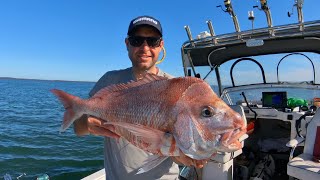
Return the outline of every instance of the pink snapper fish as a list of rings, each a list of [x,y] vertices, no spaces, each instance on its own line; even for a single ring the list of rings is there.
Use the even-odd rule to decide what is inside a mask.
[[[145,164],[138,173],[146,172],[159,164],[169,156],[179,156],[181,152],[192,159],[201,160],[210,159],[217,151],[228,152],[232,152],[242,148],[239,138],[246,133],[246,125],[241,116],[231,108],[215,94],[211,87],[203,80],[193,77],[182,77],[170,79],[147,73],[145,77],[137,81],[112,85],[104,88],[99,91],[92,97],[88,99],[81,99],[77,97],[56,89],[50,90],[57,96],[64,106],[65,110],[62,126],[60,131],[65,131],[72,123],[85,114],[90,115],[105,120],[105,124],[115,125],[114,132],[143,150],[155,154]]]

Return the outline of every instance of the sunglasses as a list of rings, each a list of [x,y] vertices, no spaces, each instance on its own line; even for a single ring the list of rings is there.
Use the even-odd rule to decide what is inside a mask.
[[[129,36],[128,39],[130,44],[135,47],[140,47],[144,42],[145,41],[146,41],[149,47],[159,47],[160,45],[160,43],[162,39],[161,37],[150,37],[134,36]]]

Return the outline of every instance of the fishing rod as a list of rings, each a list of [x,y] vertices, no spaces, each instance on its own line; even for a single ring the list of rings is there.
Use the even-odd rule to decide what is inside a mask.
[[[287,13],[288,17],[292,17],[291,16],[293,13],[293,8],[296,6],[298,14],[298,19],[300,26],[300,31],[303,31],[304,29],[303,23],[304,23],[303,13],[302,11],[304,0],[295,0],[295,4],[293,5],[291,13],[289,12]]]
[[[272,36],[274,36],[273,24],[271,14],[271,12],[267,2],[267,0],[260,0],[260,9],[259,6],[253,6],[253,8],[256,8],[260,10],[264,11],[267,19],[267,22],[269,30],[269,34]]]
[[[241,31],[240,28],[238,20],[236,15],[233,9],[231,2],[231,0],[224,0],[224,5],[226,9],[224,10],[221,5],[215,7],[219,7],[223,10],[222,11],[229,13],[231,15],[235,28],[236,32],[240,33],[239,32]]]

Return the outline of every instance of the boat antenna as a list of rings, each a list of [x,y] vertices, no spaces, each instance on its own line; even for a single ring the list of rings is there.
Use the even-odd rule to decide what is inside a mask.
[[[254,21],[255,17],[254,16],[254,12],[252,11],[248,11],[248,19],[251,21],[252,25],[252,31],[251,35],[254,34],[253,33],[254,25]],[[251,37],[250,35],[250,39]]]
[[[259,6],[253,6],[253,8],[258,8],[260,10],[264,11],[266,16],[269,30],[269,34],[272,36],[274,36],[273,24],[272,21],[271,12],[269,7],[267,3],[267,0],[260,0],[260,5],[261,5],[260,9]]]
[[[231,2],[231,0],[224,0],[224,4],[226,9],[224,10],[221,5],[215,7],[219,7],[223,10],[221,11],[227,12],[231,15],[235,28],[236,32],[239,33],[241,31],[240,28],[237,17],[233,9]],[[240,36],[237,37],[240,38]]]
[[[289,12],[287,13],[288,17],[291,17],[292,13],[293,15],[293,10],[294,6],[296,6],[298,14],[298,19],[300,26],[299,24],[300,28],[300,31],[303,31],[304,30],[304,26],[303,24],[304,22],[302,9],[303,7],[304,0],[295,0],[295,3],[292,8],[292,12],[291,13]]]
[[[247,47],[251,47],[262,46],[264,43],[262,39],[254,39],[254,37],[252,37],[254,33],[254,18],[255,20],[254,12],[252,11],[248,11],[248,18],[251,22],[252,23],[252,27],[251,31],[250,40],[249,38],[246,42],[246,45]]]

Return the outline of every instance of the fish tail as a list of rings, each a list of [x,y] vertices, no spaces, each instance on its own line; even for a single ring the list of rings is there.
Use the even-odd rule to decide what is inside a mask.
[[[61,126],[60,131],[61,132],[65,131],[73,122],[82,116],[82,114],[78,107],[78,103],[79,105],[81,100],[80,98],[73,95],[67,93],[61,90],[56,89],[52,89],[51,92],[57,96],[60,101],[63,105],[65,109],[63,121]]]

